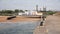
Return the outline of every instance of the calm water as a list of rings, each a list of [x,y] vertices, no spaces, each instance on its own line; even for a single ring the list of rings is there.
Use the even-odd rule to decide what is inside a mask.
[[[0,34],[33,34],[33,32],[37,25],[38,26],[40,22],[40,21],[31,22],[27,21],[26,22],[22,22],[12,23],[8,22],[10,23],[0,23]]]

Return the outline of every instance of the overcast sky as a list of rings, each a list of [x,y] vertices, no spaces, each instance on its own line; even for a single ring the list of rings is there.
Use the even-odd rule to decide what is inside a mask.
[[[25,9],[30,10],[35,10],[35,6],[38,5],[40,10],[40,7],[42,9],[44,5],[47,9],[48,10],[60,10],[60,0],[0,0],[0,10],[4,9],[2,10],[9,9],[20,9],[27,10]]]

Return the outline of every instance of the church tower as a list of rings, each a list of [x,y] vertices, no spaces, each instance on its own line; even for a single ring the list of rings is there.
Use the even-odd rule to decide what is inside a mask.
[[[43,11],[46,11],[46,7],[43,7]]]
[[[36,10],[38,13],[38,5],[36,5]]]

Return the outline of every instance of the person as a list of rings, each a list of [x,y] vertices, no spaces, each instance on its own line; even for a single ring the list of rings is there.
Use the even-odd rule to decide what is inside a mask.
[[[43,15],[43,20],[44,22],[45,18]]]
[[[43,21],[41,21],[40,26],[43,26]]]

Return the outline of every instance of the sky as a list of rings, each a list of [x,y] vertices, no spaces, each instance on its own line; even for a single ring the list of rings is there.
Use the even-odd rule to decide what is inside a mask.
[[[36,8],[36,6],[37,4],[40,10],[40,8],[43,9],[43,7],[46,7],[47,10],[59,10],[60,12],[60,0],[0,0],[0,10],[4,10],[8,9],[12,10],[16,9],[29,10],[35,10]]]

